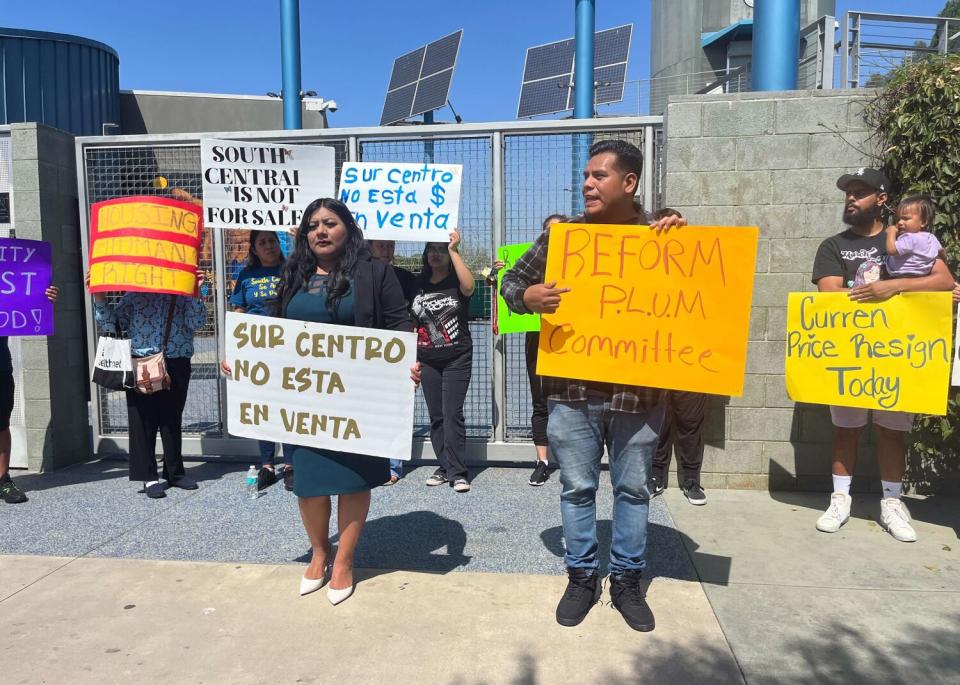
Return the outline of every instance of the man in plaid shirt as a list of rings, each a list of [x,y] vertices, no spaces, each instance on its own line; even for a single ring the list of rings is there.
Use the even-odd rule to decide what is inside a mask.
[[[580,624],[601,594],[598,571],[595,499],[604,447],[608,452],[614,496],[612,544],[610,554],[610,591],[612,602],[633,629],[647,632],[654,628],[654,615],[645,601],[640,581],[645,562],[649,496],[648,482],[665,408],[663,392],[659,389],[570,379],[550,378],[547,385],[549,411],[548,442],[560,466],[562,519],[569,584],[556,609],[557,622],[567,627]],[[577,223],[648,224],[649,220],[633,200],[642,174],[643,154],[632,144],[619,140],[603,140],[591,147],[582,185],[585,214],[572,220]],[[504,276],[501,292],[509,308],[518,313],[555,313],[567,288],[556,288],[556,282],[544,283],[549,236],[548,228]],[[668,217],[650,227],[660,231],[687,223],[681,217]]]

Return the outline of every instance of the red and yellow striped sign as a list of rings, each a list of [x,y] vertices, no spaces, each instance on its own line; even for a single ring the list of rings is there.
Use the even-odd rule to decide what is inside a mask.
[[[199,250],[201,242],[202,219],[199,207],[189,203],[162,197],[136,196],[95,203],[91,209],[90,292],[123,291],[154,292],[183,295],[194,295]]]

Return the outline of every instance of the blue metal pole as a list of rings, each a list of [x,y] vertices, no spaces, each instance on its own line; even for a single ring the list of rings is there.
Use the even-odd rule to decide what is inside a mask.
[[[595,94],[594,73],[595,5],[595,0],[575,0],[575,20],[574,115],[574,119],[589,119],[594,117]],[[587,164],[593,139],[590,133],[573,134],[572,166],[571,171],[571,215],[578,215],[583,209],[581,191],[582,173]]]
[[[592,118],[594,114],[594,45],[595,23],[595,0],[576,0],[576,13],[574,95],[574,118]]]
[[[280,0],[281,12],[282,91],[283,105],[283,119],[284,129],[302,129],[301,96],[300,19],[299,0]]]
[[[754,91],[793,90],[797,88],[799,59],[800,0],[756,0],[754,11],[753,38],[753,60],[752,87]]]

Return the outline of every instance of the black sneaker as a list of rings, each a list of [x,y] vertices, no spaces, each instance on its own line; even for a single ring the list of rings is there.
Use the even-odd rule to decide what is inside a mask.
[[[27,496],[20,490],[7,473],[0,477],[0,497],[5,503],[12,504],[23,503],[28,501]]]
[[[596,571],[579,568],[567,568],[568,582],[565,592],[557,606],[556,613],[556,620],[560,625],[571,627],[580,624],[600,597],[600,588],[599,577]]]
[[[549,467],[547,463],[538,459],[534,470],[528,481],[529,485],[534,486],[541,486],[548,481],[550,473]]]
[[[262,466],[258,473],[257,482],[257,490],[261,491],[269,487],[278,482],[274,469]]]
[[[148,485],[145,484],[145,491],[147,496],[153,499],[157,499],[166,497],[163,484],[162,482],[155,482]]]
[[[610,575],[610,594],[613,606],[619,611],[628,625],[635,630],[643,632],[648,632],[653,630],[655,626],[654,616],[641,590],[640,585],[642,575],[640,571],[626,571],[621,576]]]
[[[171,487],[187,490],[195,490],[199,489],[198,483],[191,477],[185,475],[176,480],[172,479],[168,481]]]
[[[698,506],[703,506],[708,502],[704,491],[701,485],[696,481],[692,479],[687,479],[682,486],[682,490],[688,501],[692,504]]]
[[[292,492],[294,488],[294,472],[293,468],[288,466],[284,471],[283,477],[284,487],[287,492]]]
[[[651,498],[661,495],[665,490],[666,487],[665,478],[655,475],[650,478],[648,485]]]
[[[449,482],[447,476],[443,470],[438,468],[426,481],[426,485],[431,486],[437,486],[445,484]]]

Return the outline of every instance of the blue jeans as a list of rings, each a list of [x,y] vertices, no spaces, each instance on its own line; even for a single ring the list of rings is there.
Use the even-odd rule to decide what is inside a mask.
[[[399,478],[403,478],[403,461],[396,459],[390,459],[390,471],[392,476],[394,475]]]
[[[665,409],[662,402],[652,409],[639,413],[611,411],[609,398],[590,397],[584,401],[564,402],[549,400],[548,438],[550,446],[560,466],[562,523],[566,549],[564,559],[566,566],[573,568],[596,569],[600,566],[597,557],[596,497],[602,456],[606,446],[609,457],[610,475],[614,493],[612,536],[609,568],[611,575],[619,575],[628,570],[644,569],[649,501],[648,483]]]

